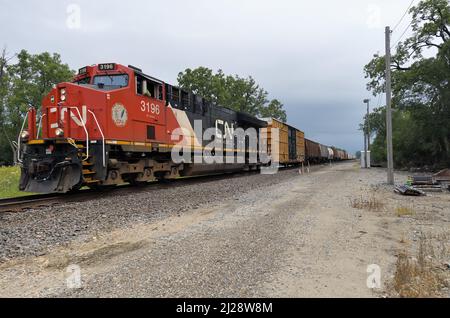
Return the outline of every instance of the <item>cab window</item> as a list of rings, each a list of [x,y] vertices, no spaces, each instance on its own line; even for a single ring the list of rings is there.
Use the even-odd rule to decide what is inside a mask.
[[[136,75],[136,94],[141,95],[161,100],[163,99],[162,92],[162,85],[149,79],[139,75]]]
[[[93,84],[99,86],[99,88],[111,89],[120,88],[128,86],[128,75],[124,74],[119,74],[121,75],[99,75],[95,76],[93,80]]]
[[[80,80],[74,82],[74,83],[79,85],[82,84],[88,84],[90,83],[90,79],[92,78],[89,77],[85,77],[81,79],[78,79]]]

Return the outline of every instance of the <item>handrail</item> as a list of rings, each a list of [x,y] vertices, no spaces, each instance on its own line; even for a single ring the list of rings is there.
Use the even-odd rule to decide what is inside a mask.
[[[42,114],[40,117],[40,118],[37,130],[36,139],[39,139],[39,135],[42,124],[42,120],[45,115],[46,117],[46,114]]]
[[[76,109],[77,112],[81,123],[82,123],[84,130],[86,134],[86,158],[81,161],[86,161],[89,157],[89,135],[84,121],[78,108],[76,107],[67,107],[70,109]],[[69,117],[71,118],[72,113],[69,110]]]
[[[28,111],[27,111],[23,122],[22,125],[21,129],[18,136],[17,147],[17,159],[19,163],[20,163],[24,162],[20,159],[21,139],[21,136],[24,129],[25,124],[28,118]]]
[[[99,124],[95,114],[93,111],[89,110],[88,110],[92,115],[96,123],[97,127],[98,127],[102,137],[102,143],[103,167],[106,167],[105,154],[105,138],[102,130]]]

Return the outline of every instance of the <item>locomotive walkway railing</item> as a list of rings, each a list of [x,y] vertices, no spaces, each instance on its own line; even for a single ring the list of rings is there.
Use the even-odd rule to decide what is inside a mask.
[[[102,137],[102,149],[103,163],[103,167],[106,167],[105,156],[105,138],[102,130],[99,124],[95,114],[93,111],[89,110],[88,110],[92,115],[94,119]]]
[[[89,157],[89,136],[88,131],[86,127],[85,122],[83,119],[79,110],[77,107],[67,107],[70,109],[74,109],[77,111],[78,117],[81,123],[86,135],[86,158],[81,161],[86,161]],[[70,119],[72,114],[70,111],[69,113]]]
[[[20,152],[21,150],[21,137],[26,123],[28,118],[28,111],[27,111],[23,122],[22,125],[21,129],[19,133],[17,144],[17,159],[19,163],[22,163]]]
[[[36,139],[39,139],[40,129],[41,131],[43,117],[47,115],[46,114],[42,114],[40,117],[38,126],[37,130]]]

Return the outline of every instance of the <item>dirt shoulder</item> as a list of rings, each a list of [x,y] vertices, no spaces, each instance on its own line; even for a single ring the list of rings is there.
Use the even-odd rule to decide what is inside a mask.
[[[84,242],[75,242],[53,249],[41,256],[17,258],[0,265],[0,292],[2,296],[141,297],[363,297],[399,296],[394,285],[403,286],[400,279],[405,279],[404,266],[398,261],[403,252],[412,264],[425,234],[431,243],[444,249],[424,257],[433,269],[447,257],[448,237],[450,214],[450,193],[440,193],[425,197],[403,197],[393,193],[390,188],[383,185],[385,174],[382,169],[360,170],[356,163],[348,162],[324,167],[309,174],[300,175],[295,171],[273,184],[266,180],[266,187],[259,187],[229,199],[212,201],[179,214],[170,214],[166,217],[146,222],[138,222],[110,231],[101,231]],[[367,287],[367,280],[375,267],[380,269],[381,288],[371,289]],[[73,277],[73,268],[81,271],[81,288],[68,288],[67,282]],[[354,205],[358,201],[370,200],[378,202],[373,209]],[[448,297],[448,289],[442,285],[432,293]],[[401,207],[409,208],[414,212],[404,213]],[[445,282],[447,270],[442,267],[442,275]],[[406,175],[398,175],[397,179],[406,179]],[[442,284],[443,280],[432,280],[437,284]]]

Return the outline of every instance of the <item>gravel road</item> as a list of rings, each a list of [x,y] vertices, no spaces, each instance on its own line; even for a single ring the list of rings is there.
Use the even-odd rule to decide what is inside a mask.
[[[286,170],[272,176],[262,175],[245,176],[158,190],[145,190],[136,194],[107,198],[14,215],[2,216],[1,226],[2,244],[8,251],[2,251],[5,261],[0,266],[0,288],[2,296],[91,297],[307,297],[314,296],[337,297],[372,297],[382,295],[382,290],[375,292],[366,285],[368,264],[378,264],[382,270],[382,281],[390,280],[396,259],[395,254],[399,244],[398,224],[409,225],[398,218],[350,207],[350,200],[373,189],[388,204],[395,203],[398,197],[382,183],[386,175],[380,170],[361,171],[354,162],[347,162],[328,166],[321,166],[309,174],[300,175],[297,170]],[[81,288],[68,288],[67,280],[74,276],[66,270],[74,266],[81,271]],[[37,213],[43,218],[37,220]]]

